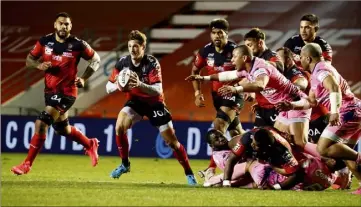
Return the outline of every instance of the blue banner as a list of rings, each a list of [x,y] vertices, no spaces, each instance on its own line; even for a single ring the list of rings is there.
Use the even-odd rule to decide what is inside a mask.
[[[150,125],[149,121],[141,121],[133,126],[128,132],[128,137],[130,145],[130,157],[155,157],[166,158],[173,157],[172,151],[165,143],[159,133],[158,129]],[[2,115],[1,129],[1,152],[27,152],[31,138],[34,134],[36,117],[24,116],[8,116]],[[212,122],[176,121],[172,121],[178,138],[184,146],[190,158],[201,159],[208,159],[211,151],[204,139],[204,136],[211,126]],[[115,141],[115,119],[97,118],[81,118],[75,117],[70,119],[70,123],[84,133],[90,138],[96,137],[100,140],[99,155],[111,155],[118,156],[118,152]],[[56,135],[52,126],[48,131],[47,137],[41,153],[76,154],[85,154],[82,146],[62,136]],[[251,124],[243,124],[244,129],[249,129],[254,126]]]
[[[155,157],[166,158],[173,157],[172,151],[165,143],[159,133],[158,129],[150,125],[149,121],[141,121],[133,126],[127,133],[130,146],[130,157]],[[24,116],[9,116],[1,115],[1,152],[27,152],[29,148],[29,144],[35,130],[35,123],[36,117]],[[184,146],[190,159],[208,159],[211,153],[211,150],[204,139],[204,135],[212,126],[212,122],[178,121],[172,121],[178,138]],[[100,155],[111,155],[118,156],[118,152],[115,141],[115,119],[97,118],[81,118],[75,117],[70,119],[70,123],[84,133],[90,138],[96,137],[100,141],[99,152]],[[82,146],[62,136],[57,135],[52,127],[48,131],[47,137],[41,153],[76,154],[85,154]],[[244,129],[249,129],[253,128],[253,123],[242,123]],[[356,149],[361,153],[361,144]]]

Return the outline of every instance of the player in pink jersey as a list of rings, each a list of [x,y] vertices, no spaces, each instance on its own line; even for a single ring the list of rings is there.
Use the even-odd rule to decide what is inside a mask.
[[[360,182],[361,180],[361,153],[357,153],[353,148],[361,136],[361,101],[354,96],[349,87],[346,81],[331,64],[326,63],[322,58],[322,51],[319,45],[313,43],[309,43],[302,48],[301,55],[301,63],[303,68],[312,71],[311,82],[311,89],[308,99],[304,99],[294,102],[282,102],[277,106],[280,110],[299,109],[303,110],[319,104],[327,107],[330,111],[329,125],[324,130],[317,145],[317,149],[322,156],[337,159],[347,160],[346,164]],[[361,182],[358,190],[353,193],[357,194],[361,194]]]
[[[244,45],[241,45],[234,49],[233,52],[232,64],[236,67],[237,71],[229,71],[211,75],[209,76],[204,76],[194,75],[190,76],[185,80],[200,80],[223,81],[242,80],[237,87],[231,86],[224,86],[217,91],[223,95],[231,95],[235,93],[250,92],[259,92],[273,105],[285,100],[291,101],[300,99],[307,96],[295,86],[274,67],[273,65],[269,64],[264,60],[253,56],[250,48]],[[281,112],[277,117],[274,127],[281,131],[294,135],[296,145],[307,152],[315,156],[319,156],[316,150],[316,145],[307,142],[310,116],[312,110],[309,109],[300,111],[295,110],[286,112]]]
[[[291,156],[284,156],[285,154],[276,152],[288,152],[283,150],[287,148],[288,143],[280,133],[273,132],[271,128],[269,130],[265,128],[267,132],[272,132],[267,135],[263,133],[256,133],[263,131],[259,129],[253,130],[242,135],[241,140],[242,146],[246,151],[244,158],[248,161],[235,163],[231,181],[231,187],[254,188],[262,189],[269,188],[273,189],[275,185],[286,186],[290,189],[295,190],[303,189],[304,190],[323,190],[328,188],[335,181],[335,177],[332,173],[337,166],[333,159],[329,159],[325,162],[306,154],[299,156],[299,165],[286,165],[282,168],[276,167],[281,163],[283,159],[290,160]],[[223,170],[227,162],[234,152],[235,144],[238,143],[237,136],[228,142],[221,132],[214,130],[208,132],[206,137],[209,144],[213,150],[213,158],[219,168]],[[224,174],[219,174],[205,181],[204,187],[218,186],[222,186]],[[269,135],[273,135],[276,142],[270,145],[274,146],[271,154],[264,154],[267,150],[262,142],[268,140]],[[284,174],[283,170],[291,172],[297,172],[299,173]],[[277,139],[285,143],[279,146]],[[265,164],[263,160],[270,163]],[[255,143],[254,139],[258,140]],[[252,142],[251,147],[249,142]],[[301,171],[296,170],[301,168]],[[259,161],[255,160],[257,157]],[[248,178],[250,174],[251,179]],[[275,168],[273,170],[271,166]],[[286,148],[280,147],[285,146]]]

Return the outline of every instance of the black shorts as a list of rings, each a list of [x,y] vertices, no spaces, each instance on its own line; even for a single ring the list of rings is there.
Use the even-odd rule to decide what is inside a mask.
[[[170,113],[168,109],[163,102],[159,102],[152,104],[142,101],[138,99],[133,99],[126,102],[125,106],[127,106],[131,108],[137,113],[141,116],[146,116],[149,120],[152,125],[157,127],[166,124],[170,121],[172,120],[171,114]]]
[[[240,110],[242,109],[244,105],[244,101],[243,96],[242,96],[238,94],[230,96],[232,97],[227,97],[221,96],[217,93],[216,92],[212,92],[213,104],[215,108],[217,111],[221,109],[220,108],[221,106],[225,106],[230,108],[234,108],[238,110]],[[237,127],[240,123],[239,119],[238,114],[237,114],[233,121],[230,124],[228,128],[228,130],[233,130],[237,128]]]
[[[315,120],[311,121],[310,120],[309,127],[309,138],[311,138],[312,139],[308,141],[312,141],[313,143],[317,143],[322,133],[327,126],[328,124],[328,116],[326,115],[322,116],[321,116]]]
[[[258,107],[256,110],[254,127],[272,126],[274,126],[274,124],[276,120],[276,118],[279,112],[274,108],[264,108]]]
[[[240,94],[233,95],[229,97],[221,96],[217,93],[216,92],[212,92],[213,104],[216,110],[218,110],[221,106],[225,106],[231,108],[238,108],[239,110],[243,108],[244,104],[244,101],[243,96],[239,95]]]
[[[55,108],[62,114],[63,114],[70,109],[73,104],[75,103],[76,99],[75,97],[71,96],[67,96],[61,93],[54,94],[50,93],[45,93],[45,105],[47,106],[51,106]]]

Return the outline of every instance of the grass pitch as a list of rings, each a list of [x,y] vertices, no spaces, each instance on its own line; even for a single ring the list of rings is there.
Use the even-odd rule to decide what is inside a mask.
[[[298,192],[290,191],[254,190],[219,188],[204,188],[200,185],[196,187],[186,186],[186,180],[181,167],[175,159],[169,159],[131,158],[131,172],[123,175],[119,180],[114,180],[109,177],[110,173],[119,163],[120,159],[116,157],[101,157],[99,165],[95,168],[91,167],[90,160],[87,156],[63,155],[50,155],[40,154],[34,164],[32,170],[29,174],[21,176],[15,176],[10,171],[11,166],[18,164],[24,159],[25,154],[14,154],[2,153],[1,158],[1,206],[8,206],[361,206],[361,196],[348,194],[351,191],[328,190],[321,192],[308,192],[304,191]],[[205,168],[208,164],[208,160],[190,160],[194,171]],[[352,189],[356,188],[357,181],[354,180]],[[197,177],[199,182],[203,182]]]

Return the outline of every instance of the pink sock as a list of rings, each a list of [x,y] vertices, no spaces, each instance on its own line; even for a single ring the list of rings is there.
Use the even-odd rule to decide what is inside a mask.
[[[305,152],[315,157],[320,158],[321,158],[320,154],[317,151],[317,145],[309,142],[308,142],[305,144],[304,151]]]

